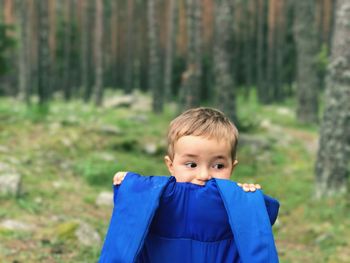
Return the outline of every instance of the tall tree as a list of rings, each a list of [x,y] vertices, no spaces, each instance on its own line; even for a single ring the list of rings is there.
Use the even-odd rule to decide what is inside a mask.
[[[349,47],[350,41],[350,29],[349,25],[350,17],[350,6],[348,0],[338,0],[336,6],[336,18],[332,48],[332,53],[329,67],[328,76],[329,80],[327,84],[325,96],[325,109],[322,124],[320,130],[320,139],[319,148],[316,165],[316,197],[329,196],[339,193],[343,193],[347,191],[350,165],[350,102],[350,76],[349,72],[350,64],[350,51]]]
[[[50,66],[49,40],[48,35],[49,37],[49,32],[48,9],[48,2],[46,1],[37,0],[37,4],[38,16],[39,19],[38,24],[38,30],[39,34],[38,35],[39,39],[38,40],[38,88],[39,102],[42,106],[48,101],[50,94],[50,79],[49,75],[50,71],[49,65]]]
[[[19,59],[19,90],[18,95],[20,100],[25,101],[28,105],[30,101],[29,99],[30,97],[29,90],[29,72],[28,68],[29,64],[29,46],[30,42],[27,27],[28,29],[28,8],[27,3],[29,1],[23,0],[18,2],[20,11],[18,15],[19,15],[20,27],[20,36]]]
[[[257,16],[258,16],[257,21],[257,51],[256,49],[257,57],[257,90],[258,100],[263,103],[267,102],[266,93],[267,80],[266,79],[267,72],[266,71],[265,54],[264,50],[266,50],[266,32],[267,10],[267,0],[259,0],[256,2]]]
[[[92,15],[91,15],[93,8],[92,0],[82,0],[81,3],[81,47],[80,52],[81,66],[80,64],[81,70],[81,94],[83,94],[84,101],[86,102],[90,100],[92,90],[91,75],[93,75],[92,68],[91,63],[92,65],[92,50],[93,52],[92,45],[92,33],[90,29],[92,25]]]
[[[253,30],[254,30],[252,21],[255,21],[252,19],[247,19],[248,17],[252,17],[251,3],[252,2],[247,0],[243,2],[243,11],[245,15],[243,34],[244,44],[243,52],[244,56],[244,64],[245,86],[246,84],[245,91],[245,95],[249,94],[249,91],[253,82],[253,66],[254,64],[253,59],[254,51],[253,47],[252,34]]]
[[[276,44],[277,36],[276,38],[277,28],[277,15],[278,17],[277,8],[277,4],[279,0],[269,0],[268,11],[268,38],[267,61],[267,80],[268,84],[266,86],[264,91],[266,100],[265,102],[271,103],[274,99],[274,90],[276,90]]]
[[[125,43],[126,50],[125,69],[124,84],[125,90],[128,94],[132,91],[133,87],[133,74],[134,58],[133,53],[134,55],[134,19],[135,21],[134,14],[134,0],[128,0],[127,3],[127,15],[126,44]]]
[[[64,5],[64,56],[63,79],[63,84],[64,96],[66,100],[70,99],[72,95],[72,89],[73,85],[72,80],[72,73],[73,69],[71,65],[72,65],[72,56],[71,58],[72,52],[72,31],[73,24],[72,26],[73,18],[73,7],[74,1],[72,0],[65,0]]]
[[[201,13],[202,15],[201,9],[202,5],[200,0],[186,0],[187,34],[187,66],[186,70],[183,74],[182,79],[181,91],[182,95],[181,102],[183,108],[189,108],[194,107],[199,105],[200,101],[200,93],[202,69],[201,56]]]
[[[316,123],[318,120],[318,91],[317,87],[318,81],[317,70],[315,61],[317,52],[318,52],[317,45],[318,38],[316,33],[315,12],[315,0],[306,0],[302,1],[294,1],[295,9],[295,28],[294,28],[297,50],[297,117],[300,122],[307,123]]]
[[[176,9],[177,11],[175,0],[169,0],[168,5],[168,14],[167,25],[168,25],[167,29],[166,46],[165,67],[164,78],[164,97],[168,102],[171,98],[172,75],[173,65],[174,48],[175,40],[175,35],[176,29],[175,31],[176,19]]]
[[[118,40],[118,22],[119,24],[118,17],[119,11],[119,6],[117,1],[111,1],[111,26],[110,24],[111,32],[110,38],[111,44],[111,57],[112,55],[111,61],[112,65],[111,66],[111,71],[112,77],[111,75],[112,81],[112,86],[116,86],[117,84],[117,60]]]
[[[57,12],[56,7],[57,9],[57,1],[55,0],[48,0],[49,10],[49,38],[50,60],[50,65],[51,63],[50,69],[51,73],[50,78],[50,86],[52,91],[56,90],[58,80],[57,73],[59,73],[57,65],[58,64],[56,60],[57,50]]]
[[[148,0],[148,8],[147,6],[148,11],[147,15],[148,17],[148,27],[149,49],[149,87],[152,91],[153,97],[153,110],[155,113],[159,113],[163,111],[163,90],[161,86],[160,71],[160,63],[159,50],[158,27],[156,15],[157,14],[156,9],[156,0]]]
[[[102,43],[103,37],[103,0],[95,0],[96,6],[95,29],[95,43],[94,47],[95,51],[95,87],[94,85],[95,104],[99,106],[100,105],[102,104],[103,96],[103,69],[104,71],[103,64],[103,47]]]
[[[231,44],[232,32],[233,7],[230,2],[230,0],[216,0],[215,5],[214,32],[215,36],[214,47],[214,62],[215,84],[214,84],[216,95],[216,106],[226,113],[234,123],[238,124],[236,109],[236,102],[234,85],[232,75],[232,71],[230,67],[232,50],[230,48]]]

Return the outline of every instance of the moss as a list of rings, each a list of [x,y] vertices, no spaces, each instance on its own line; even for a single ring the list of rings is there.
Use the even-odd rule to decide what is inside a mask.
[[[54,231],[54,235],[60,240],[74,240],[76,239],[75,232],[79,226],[79,223],[75,221],[68,221],[70,222],[65,222],[57,226]]]

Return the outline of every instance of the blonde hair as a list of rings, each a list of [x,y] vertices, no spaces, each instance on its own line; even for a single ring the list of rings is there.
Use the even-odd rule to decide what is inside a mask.
[[[199,136],[203,136],[209,138],[214,138],[218,140],[227,140],[231,146],[231,154],[232,160],[236,160],[236,151],[238,140],[238,131],[235,125],[219,110],[212,108],[201,107],[187,110],[174,119],[169,126],[167,138],[168,140],[168,155],[172,160],[174,156],[174,145],[181,137],[190,135]]]

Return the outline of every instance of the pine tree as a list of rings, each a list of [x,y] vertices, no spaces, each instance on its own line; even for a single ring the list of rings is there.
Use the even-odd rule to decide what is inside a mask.
[[[344,193],[348,190],[348,182],[350,165],[350,82],[350,76],[349,72],[350,64],[350,51],[349,47],[350,39],[350,29],[349,25],[350,19],[350,3],[346,0],[338,0],[336,7],[336,17],[330,62],[328,76],[329,80],[327,84],[325,96],[325,109],[322,124],[320,130],[320,139],[316,165],[316,197],[329,196]]]

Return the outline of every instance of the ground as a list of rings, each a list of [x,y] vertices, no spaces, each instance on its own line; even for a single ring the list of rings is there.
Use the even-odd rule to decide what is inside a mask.
[[[113,174],[119,170],[130,170],[145,174],[168,174],[162,160],[165,148],[164,138],[168,122],[173,118],[175,111],[173,106],[166,107],[165,113],[161,115],[153,115],[147,108],[147,103],[143,108],[99,108],[76,101],[65,103],[61,101],[53,101],[45,114],[35,107],[29,109],[18,101],[2,98],[0,104],[0,175],[10,171],[22,175],[22,191],[19,197],[1,197],[0,223],[8,219],[19,221],[27,225],[29,230],[9,230],[0,226],[0,262],[96,262],[102,245],[83,246],[74,234],[79,222],[84,222],[92,226],[103,239],[111,212],[111,207],[95,205],[95,199],[101,191],[110,191]],[[278,221],[274,227],[275,238],[281,262],[350,262],[350,220],[348,216],[350,208],[349,198],[343,196],[320,200],[313,199],[314,183],[313,171],[318,139],[317,126],[300,125],[296,122],[293,110],[293,103],[268,106],[258,106],[253,97],[249,103],[242,99],[238,101],[239,115],[242,122],[241,134],[242,140],[238,154],[239,164],[232,177],[235,181],[260,183],[265,193],[277,198],[282,203]]]

